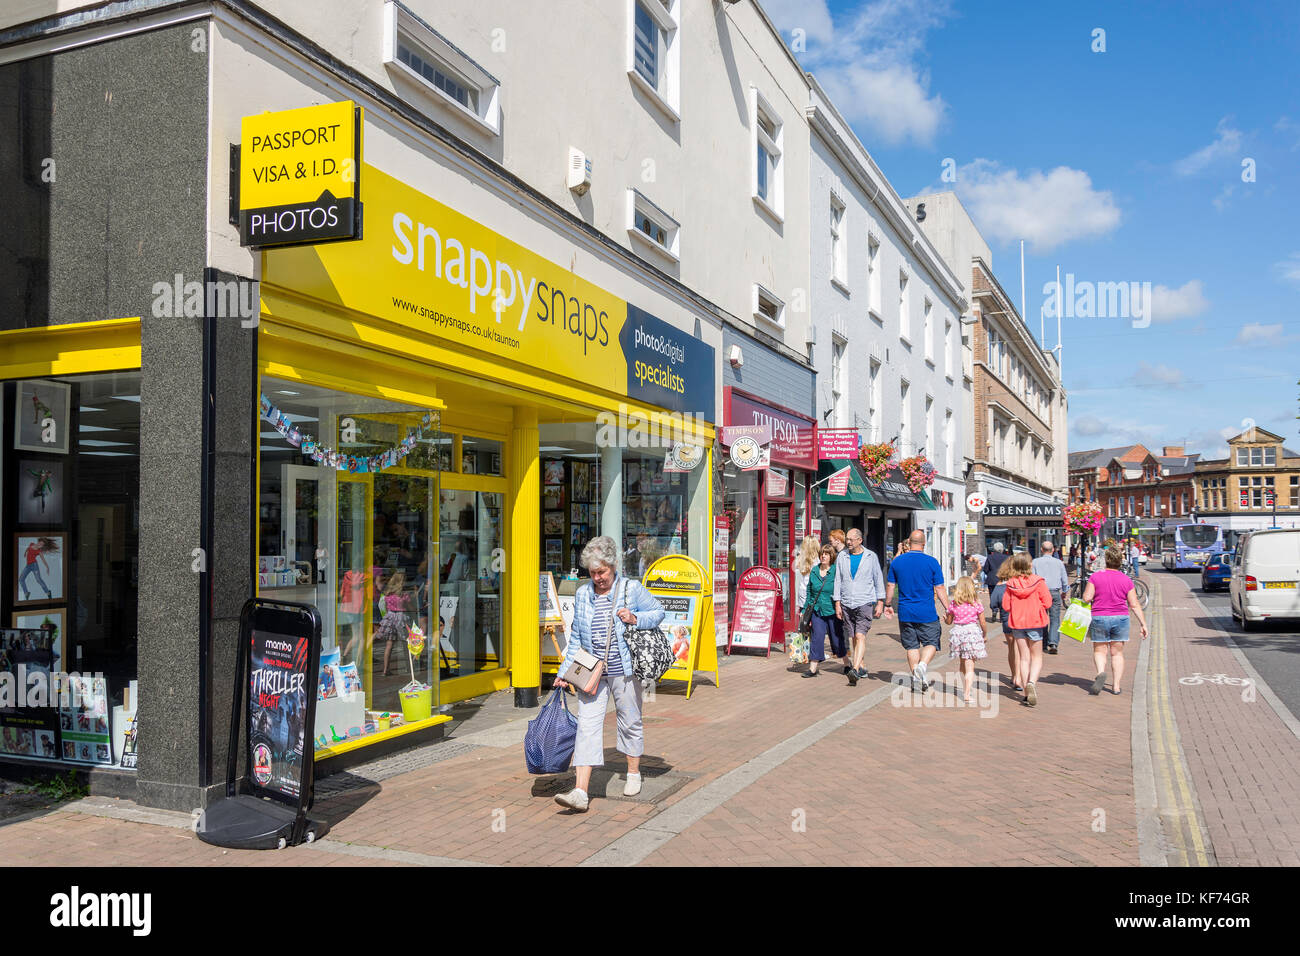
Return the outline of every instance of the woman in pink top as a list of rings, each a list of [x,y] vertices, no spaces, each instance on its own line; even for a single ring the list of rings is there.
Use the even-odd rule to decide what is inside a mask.
[[[1089,638],[1094,644],[1094,662],[1098,672],[1092,684],[1090,694],[1099,695],[1106,682],[1106,661],[1109,654],[1114,678],[1113,694],[1120,694],[1124,665],[1123,648],[1129,637],[1129,611],[1137,615],[1142,639],[1147,639],[1148,629],[1130,577],[1119,570],[1123,560],[1123,552],[1118,544],[1105,550],[1106,569],[1092,573],[1084,590],[1083,599],[1085,603],[1090,603],[1093,617],[1089,629]]]

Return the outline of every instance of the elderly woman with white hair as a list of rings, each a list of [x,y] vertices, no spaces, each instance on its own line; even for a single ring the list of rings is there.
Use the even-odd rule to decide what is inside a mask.
[[[624,794],[632,797],[641,791],[640,758],[644,750],[642,723],[642,684],[632,674],[630,651],[623,638],[624,624],[634,624],[639,628],[656,628],[666,615],[661,605],[639,582],[619,575],[619,553],[613,538],[602,536],[592,539],[581,552],[580,563],[590,573],[590,580],[577,590],[574,618],[559,674],[565,674],[578,647],[607,662],[595,694],[589,694],[575,687],[579,700],[577,737],[572,761],[577,776],[575,790],[556,796],[556,802],[576,812],[586,812],[589,804],[588,790],[592,769],[604,764],[603,727],[609,698],[613,696],[617,718],[617,749],[627,756],[628,771]],[[557,678],[554,686],[567,687],[566,681]]]

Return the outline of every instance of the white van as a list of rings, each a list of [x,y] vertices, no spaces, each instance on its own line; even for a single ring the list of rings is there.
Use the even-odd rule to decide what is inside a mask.
[[[1233,619],[1241,619],[1243,630],[1250,630],[1253,625],[1267,620],[1300,619],[1300,529],[1251,531],[1239,541],[1234,560],[1230,585],[1230,605]]]

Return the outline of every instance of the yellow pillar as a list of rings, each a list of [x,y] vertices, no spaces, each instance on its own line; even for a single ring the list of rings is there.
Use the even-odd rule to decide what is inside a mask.
[[[541,678],[539,606],[541,499],[538,422],[536,408],[516,406],[510,439],[509,462],[509,537],[507,542],[506,565],[510,591],[509,628],[511,655],[511,677],[516,707],[537,707]]]

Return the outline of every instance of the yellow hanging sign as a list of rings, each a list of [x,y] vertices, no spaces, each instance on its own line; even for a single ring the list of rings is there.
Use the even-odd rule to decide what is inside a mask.
[[[642,583],[664,608],[666,615],[660,627],[668,637],[675,659],[674,665],[663,675],[662,680],[683,680],[687,682],[687,699],[692,691],[695,671],[712,673],[714,686],[719,686],[717,649],[714,637],[712,580],[700,563],[685,555],[674,554],[662,557],[647,568]]]
[[[355,238],[361,234],[361,209],[358,189],[361,163],[362,111],[351,100],[290,110],[242,117],[239,162],[239,218],[241,246],[275,246]]]

